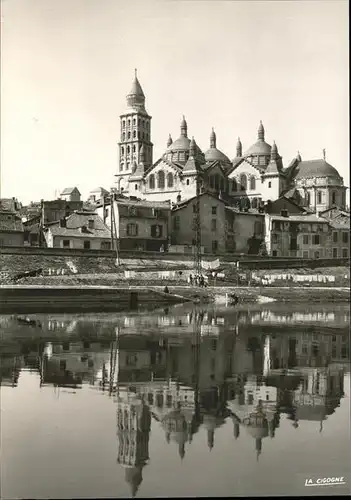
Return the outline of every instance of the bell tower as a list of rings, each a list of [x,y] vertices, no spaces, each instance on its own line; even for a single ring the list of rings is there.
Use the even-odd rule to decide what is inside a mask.
[[[134,164],[140,162],[140,150],[143,145],[144,165],[146,169],[152,165],[153,159],[153,145],[151,141],[151,117],[147,112],[145,108],[145,96],[137,76],[137,70],[135,70],[135,74],[131,89],[126,98],[126,102],[127,106],[125,112],[120,115],[120,141],[118,142],[119,152],[118,167],[116,176],[116,183],[119,191],[128,191],[128,179],[132,173]]]

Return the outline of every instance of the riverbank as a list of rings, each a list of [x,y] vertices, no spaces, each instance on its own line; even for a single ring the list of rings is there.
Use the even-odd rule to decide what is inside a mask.
[[[96,312],[130,310],[136,310],[143,307],[150,308],[162,307],[184,302],[201,303],[229,304],[228,296],[235,294],[239,300],[237,308],[250,304],[264,304],[268,302],[297,303],[348,303],[350,299],[350,288],[334,287],[289,287],[211,286],[203,288],[187,285],[168,285],[169,293],[165,293],[163,285],[149,286],[145,285],[119,286],[83,285],[85,286],[49,285],[24,285],[0,286],[0,301],[2,313],[65,312],[81,311]]]

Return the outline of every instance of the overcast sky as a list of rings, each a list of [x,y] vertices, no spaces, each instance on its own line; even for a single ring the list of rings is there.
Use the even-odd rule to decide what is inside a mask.
[[[112,187],[116,173],[119,115],[125,109],[125,97],[130,88],[135,67],[146,97],[146,109],[152,116],[152,139],[154,143],[154,161],[163,153],[169,132],[177,139],[182,113],[187,117],[189,132],[203,150],[207,149],[212,125],[217,133],[217,146],[231,158],[235,156],[236,139],[240,136],[245,151],[256,139],[259,120],[264,122],[267,143],[275,140],[286,166],[299,149],[304,160],[320,158],[325,147],[328,161],[338,169],[348,186],[349,182],[348,6],[347,0],[271,1],[85,0],[2,0],[1,87],[1,197],[17,196],[22,202],[52,198],[65,187],[77,185],[85,197],[96,186]]]

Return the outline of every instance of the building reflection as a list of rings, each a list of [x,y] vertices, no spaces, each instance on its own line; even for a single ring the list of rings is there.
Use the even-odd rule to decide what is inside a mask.
[[[117,462],[125,471],[125,478],[134,497],[137,493],[143,478],[143,471],[149,460],[149,441],[152,421],[162,429],[166,441],[182,460],[186,460],[187,452],[195,439],[204,439],[209,452],[216,447],[216,431],[225,425],[233,425],[233,437],[238,440],[248,435],[253,442],[252,449],[258,459],[264,451],[264,441],[279,436],[282,415],[298,430],[306,421],[313,421],[321,431],[326,419],[334,414],[344,394],[344,373],[349,361],[349,344],[347,334],[322,333],[296,328],[278,333],[265,333],[247,326],[250,316],[248,312],[239,312],[226,317],[213,310],[196,309],[173,315],[167,311],[157,317],[148,315],[120,317],[96,329],[90,324],[87,332],[79,319],[51,319],[50,328],[38,337],[8,339],[0,342],[0,367],[1,385],[16,387],[22,369],[38,371],[42,386],[83,388],[85,383],[115,400],[117,435]],[[5,327],[11,329],[11,321],[7,320]],[[57,336],[57,330],[65,332],[63,336]]]

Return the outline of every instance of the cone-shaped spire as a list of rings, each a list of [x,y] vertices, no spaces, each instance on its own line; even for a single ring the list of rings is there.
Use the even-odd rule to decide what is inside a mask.
[[[278,152],[277,147],[275,141],[273,141],[273,144],[271,150],[271,160],[276,161],[278,157]]]
[[[296,157],[297,161],[301,162],[302,160],[300,152],[298,150],[297,155]]]
[[[143,110],[145,103],[145,96],[139,81],[137,77],[137,71],[135,68],[135,74],[131,89],[127,96],[127,103],[128,107],[137,108],[142,108]]]
[[[213,127],[212,130],[210,137],[210,148],[216,148],[216,135]]]
[[[241,157],[242,155],[242,144],[239,137],[238,138],[236,148],[236,155],[237,157]]]
[[[264,141],[265,137],[265,131],[261,120],[260,123],[258,130],[258,140]]]
[[[187,123],[185,119],[185,118],[184,114],[182,119],[181,126],[181,136],[187,137]]]
[[[170,133],[167,141],[167,148],[170,147],[173,142],[171,135]]]
[[[194,137],[192,137],[189,148],[189,157],[195,158],[196,148],[196,143]]]

